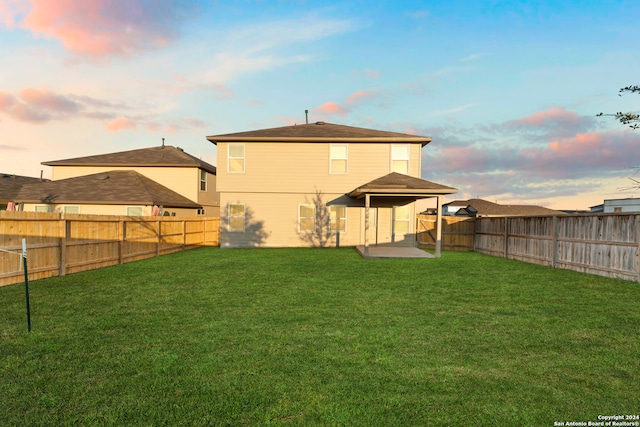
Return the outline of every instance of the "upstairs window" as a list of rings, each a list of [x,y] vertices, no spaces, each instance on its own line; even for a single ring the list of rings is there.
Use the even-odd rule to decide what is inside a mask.
[[[335,174],[342,174],[347,173],[348,169],[348,148],[346,144],[332,144],[330,147],[330,173]]]
[[[392,145],[391,150],[391,172],[396,172],[404,174],[409,174],[410,147],[409,145]]]
[[[200,190],[206,192],[207,190],[207,172],[203,170],[200,170]]]
[[[239,231],[241,232],[245,230],[245,204],[228,204],[228,231]]]
[[[245,144],[228,144],[228,172],[235,173],[245,173]]]

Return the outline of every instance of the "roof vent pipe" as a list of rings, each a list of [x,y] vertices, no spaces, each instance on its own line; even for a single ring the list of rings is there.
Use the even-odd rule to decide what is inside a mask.
[[[163,136],[162,141],[162,148],[166,147],[165,146],[165,139]]]
[[[308,110],[305,110],[305,114],[306,124],[308,124],[309,123],[308,118]]]

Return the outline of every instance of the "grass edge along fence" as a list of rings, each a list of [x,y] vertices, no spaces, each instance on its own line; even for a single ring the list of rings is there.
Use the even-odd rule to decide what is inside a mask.
[[[640,213],[598,213],[593,214],[569,215],[471,218],[467,217],[443,217],[442,243],[445,250],[464,250],[558,268],[565,269],[608,277],[640,282]],[[435,216],[427,215],[418,215],[418,242],[420,247],[432,248],[434,244],[435,226]]]
[[[0,248],[9,251],[22,251],[21,240],[25,237],[29,258],[29,280],[58,276],[124,263],[204,246],[217,246],[219,242],[219,218],[209,217],[139,217],[20,212],[0,211]],[[0,286],[19,283],[24,279],[21,264],[8,253],[0,251]]]

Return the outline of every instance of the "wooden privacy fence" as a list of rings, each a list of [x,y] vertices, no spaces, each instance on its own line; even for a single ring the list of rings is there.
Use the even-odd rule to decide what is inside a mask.
[[[0,211],[0,248],[18,253],[22,251],[22,238],[26,239],[29,276],[31,280],[67,274],[109,266],[204,246],[219,246],[219,218],[207,217],[136,217],[62,214],[54,213],[11,212]],[[24,274],[20,257],[0,251],[0,286],[24,281]]]
[[[640,281],[640,214],[630,213],[565,215],[536,217],[486,217],[476,218],[443,216],[442,246],[444,250],[470,251],[554,267],[627,280]],[[418,244],[422,248],[435,249],[435,237],[436,215],[417,215]]]
[[[475,219],[466,217],[443,216],[442,221],[442,250],[466,251],[470,251],[474,250]],[[417,215],[417,240],[420,248],[431,249],[435,249],[436,231],[436,221],[437,217],[434,215],[423,215]]]
[[[609,277],[636,281],[640,281],[640,264],[638,258],[640,254],[640,214],[608,214],[569,215],[538,217],[485,217],[476,219],[474,251],[481,253],[533,263]]]

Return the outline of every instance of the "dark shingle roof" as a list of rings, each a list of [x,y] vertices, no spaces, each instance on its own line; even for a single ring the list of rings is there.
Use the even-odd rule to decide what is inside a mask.
[[[265,129],[218,135],[208,136],[208,140],[215,144],[219,142],[326,142],[333,141],[356,142],[419,142],[423,146],[431,142],[431,138],[403,133],[383,131],[321,122]]]
[[[14,201],[18,194],[21,188],[25,184],[39,182],[44,181],[39,178],[36,178],[23,176],[8,174],[4,174],[0,173],[0,201]]]
[[[107,166],[111,167],[120,166],[129,166],[134,167],[145,166],[149,167],[153,166],[158,167],[197,167],[213,174],[216,174],[216,167],[185,152],[182,149],[171,146],[162,146],[133,150],[81,157],[62,160],[42,162],[43,165],[54,166]]]
[[[16,201],[30,203],[62,203],[123,205],[127,204],[138,205],[162,205],[168,207],[200,208],[200,205],[148,178],[134,171],[122,170],[94,174],[53,181],[25,184],[20,191]]]
[[[358,187],[349,194],[350,197],[362,197],[365,193],[374,194],[389,194],[406,195],[410,194],[415,195],[424,195],[453,194],[457,192],[457,189],[429,181],[414,177],[394,172],[373,180]]]
[[[468,214],[474,216],[538,216],[563,214],[564,212],[554,210],[540,206],[532,205],[502,205],[481,199],[472,199],[464,201],[458,200],[445,204],[448,206],[463,206],[458,215]]]

